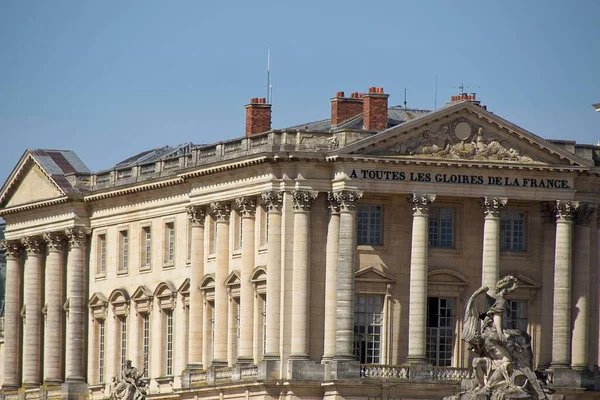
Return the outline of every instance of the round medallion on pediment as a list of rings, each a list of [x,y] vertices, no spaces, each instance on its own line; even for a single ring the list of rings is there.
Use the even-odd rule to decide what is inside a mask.
[[[455,125],[454,130],[454,134],[459,140],[464,141],[468,139],[471,135],[472,128],[470,124],[464,121],[460,121]]]

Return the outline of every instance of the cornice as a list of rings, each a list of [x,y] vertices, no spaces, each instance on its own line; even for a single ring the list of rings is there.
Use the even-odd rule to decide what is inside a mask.
[[[185,181],[180,176],[175,178],[149,183],[143,185],[135,186],[124,187],[119,189],[93,194],[88,195],[84,197],[84,202],[89,202],[106,199],[129,194],[137,193],[160,188],[168,187],[184,183]]]
[[[268,156],[261,156],[253,158],[232,163],[207,167],[179,174],[178,177],[184,181],[188,179],[215,173],[227,171],[244,167],[249,166],[260,164],[268,161]]]
[[[36,209],[43,208],[60,204],[63,204],[73,200],[66,196],[49,200],[45,200],[32,203],[29,203],[7,208],[0,209],[0,216],[15,214],[21,212],[30,211]]]

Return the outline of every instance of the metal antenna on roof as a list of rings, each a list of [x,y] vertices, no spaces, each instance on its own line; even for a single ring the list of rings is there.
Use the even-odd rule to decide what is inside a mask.
[[[434,110],[438,109],[437,108],[437,99],[438,81],[438,77],[436,74],[435,81],[435,87],[434,104]]]
[[[462,83],[458,86],[454,86],[453,88],[457,88],[460,89],[460,94],[465,93],[465,89],[472,89],[479,88],[479,86],[465,86],[464,83]]]
[[[407,90],[405,87],[404,92],[404,108],[406,111],[407,107]]]
[[[268,49],[267,60],[267,96],[266,94],[267,99],[266,100],[267,104],[271,104],[271,96],[270,98],[272,88],[270,84],[270,49]]]

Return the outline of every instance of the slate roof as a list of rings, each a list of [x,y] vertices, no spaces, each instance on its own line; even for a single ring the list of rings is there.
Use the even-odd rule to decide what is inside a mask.
[[[162,159],[184,155],[190,152],[192,148],[196,146],[190,142],[174,146],[166,146],[144,151],[126,159],[116,164],[115,168],[124,168],[140,164],[152,163]]]
[[[66,194],[71,193],[80,193],[79,189],[74,188],[64,175],[68,174],[76,173],[79,174],[90,174],[91,172],[78,156],[73,151],[65,150],[52,150],[34,149],[29,151],[32,157]]]
[[[410,109],[406,109],[402,106],[393,106],[388,109],[388,128],[407,122],[417,117],[430,113],[432,110]],[[331,118],[324,119],[292,126],[284,129],[296,130],[301,129],[312,131],[324,131],[328,132],[332,130],[331,123]],[[333,128],[333,130],[354,129],[359,130],[363,129],[363,114],[361,113],[354,117]]]

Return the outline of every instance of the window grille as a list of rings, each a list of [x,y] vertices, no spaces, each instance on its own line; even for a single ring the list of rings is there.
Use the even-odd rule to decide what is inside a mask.
[[[383,321],[383,306],[384,296],[376,295],[357,295],[355,298],[354,321],[354,354],[357,360],[364,364],[372,364],[381,362],[381,349]]]
[[[357,220],[358,225],[357,230],[357,240],[359,245],[369,245],[378,246],[383,245],[382,213],[383,207],[380,205],[362,205],[358,207]]]
[[[429,247],[436,248],[453,248],[454,246],[453,234],[454,224],[454,209],[450,208],[432,208],[429,217]]]
[[[427,328],[426,349],[427,356],[431,364],[435,366],[452,366],[454,338],[454,319],[453,300],[445,298],[429,297],[428,302]]]

